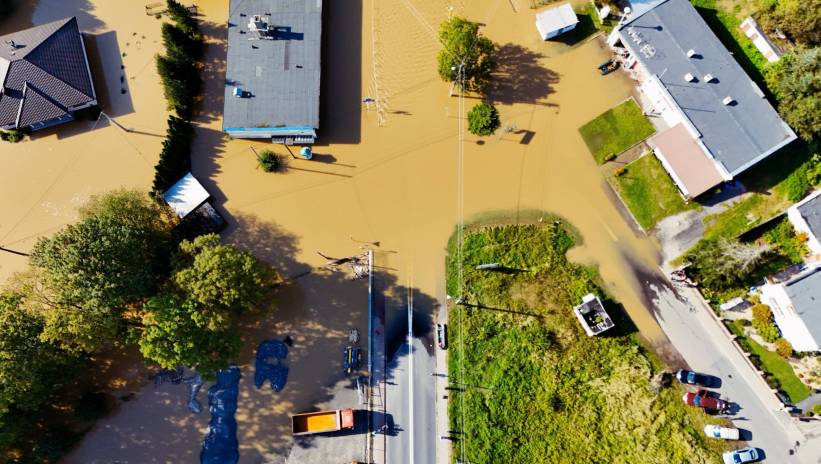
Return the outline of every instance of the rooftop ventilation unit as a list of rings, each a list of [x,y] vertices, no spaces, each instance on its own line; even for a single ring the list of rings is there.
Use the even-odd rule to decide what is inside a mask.
[[[734,101],[734,99],[730,96],[726,96],[722,101],[722,103],[726,106],[727,106],[731,105]]]
[[[275,39],[276,33],[276,26],[269,23],[269,19],[262,15],[253,15],[248,24],[248,28],[249,32],[255,33],[257,38],[271,40]]]
[[[704,76],[703,80],[706,82],[711,82],[714,80],[714,76],[711,74],[709,73],[705,75]]]
[[[693,49],[689,49],[686,54],[688,58],[693,58],[696,54],[695,50]]]
[[[688,82],[692,82],[695,81],[695,77],[693,74],[689,73],[688,73],[684,75],[684,79]]]

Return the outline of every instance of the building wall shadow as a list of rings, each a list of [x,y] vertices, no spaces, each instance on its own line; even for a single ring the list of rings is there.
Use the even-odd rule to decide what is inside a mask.
[[[221,119],[223,114],[227,48],[227,26],[210,22],[200,22],[200,29],[206,38],[206,45],[203,57],[203,67],[202,72],[203,86],[199,112],[197,119],[206,123]]]
[[[320,94],[320,127],[317,141],[319,145],[336,144],[355,144],[360,142],[361,135],[362,79],[361,37],[363,8],[361,0],[349,0],[344,2],[324,2],[323,7],[322,60],[322,70]]]
[[[118,117],[135,112],[129,87],[128,70],[124,66],[121,50],[118,41],[116,31],[109,31],[99,34],[85,34],[89,62],[99,106],[107,114],[112,117]]]

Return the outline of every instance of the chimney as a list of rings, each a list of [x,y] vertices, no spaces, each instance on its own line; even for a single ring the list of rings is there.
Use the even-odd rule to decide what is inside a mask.
[[[722,103],[726,106],[727,106],[731,105],[734,101],[734,99],[730,96],[726,96],[722,101]]]
[[[703,79],[705,83],[706,82],[711,82],[714,80],[714,76],[712,74],[708,73],[709,74],[704,75]]]
[[[693,49],[689,49],[686,54],[688,58],[693,58],[696,54],[695,50]]]

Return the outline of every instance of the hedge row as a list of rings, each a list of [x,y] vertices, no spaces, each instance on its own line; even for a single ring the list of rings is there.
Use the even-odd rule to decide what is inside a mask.
[[[187,9],[174,0],[167,0],[167,13],[172,22],[162,24],[162,38],[165,49],[165,55],[156,55],[156,64],[163,86],[168,108],[177,114],[168,117],[168,127],[159,161],[155,167],[155,177],[153,183],[153,192],[159,196],[189,171],[191,167],[190,158],[191,144],[193,137],[193,127],[190,121],[193,115],[196,100],[202,86],[201,63],[204,42],[196,21]]]

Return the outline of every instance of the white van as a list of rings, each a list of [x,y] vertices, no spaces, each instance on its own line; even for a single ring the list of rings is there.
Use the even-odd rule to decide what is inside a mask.
[[[704,432],[708,437],[720,439],[731,440],[738,440],[740,435],[739,429],[735,428],[724,427],[717,425],[706,425],[704,428]]]

